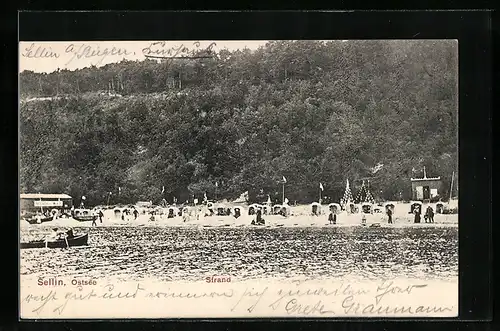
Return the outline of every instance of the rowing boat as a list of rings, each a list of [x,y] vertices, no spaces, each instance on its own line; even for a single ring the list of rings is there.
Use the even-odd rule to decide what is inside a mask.
[[[82,208],[78,209],[75,209],[73,213],[73,218],[78,221],[84,222],[89,221],[95,221],[98,217],[99,216],[95,214],[89,209]]]
[[[88,245],[88,234],[82,234],[76,236],[72,238],[67,238],[67,244],[65,239],[59,239],[52,241],[47,242],[44,240],[40,240],[22,243],[20,245],[20,249],[37,248],[46,248],[44,247],[53,248],[65,248],[69,246],[72,247],[80,246],[84,246]]]
[[[89,221],[93,221],[97,220],[98,216],[96,215],[76,215],[72,217],[74,218],[74,219],[81,222]]]
[[[26,221],[31,224],[37,224],[51,221],[53,220],[53,216],[48,216],[50,217],[44,217],[40,218],[40,222],[39,223],[36,217],[29,218],[25,218]]]

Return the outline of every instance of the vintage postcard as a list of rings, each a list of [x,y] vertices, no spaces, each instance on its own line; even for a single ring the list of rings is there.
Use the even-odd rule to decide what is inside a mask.
[[[452,317],[458,316],[458,40],[306,40],[244,41],[193,40],[189,41],[46,42],[26,41],[19,43],[20,107],[20,204],[20,315],[22,319],[224,318],[303,317],[326,318],[363,317],[379,318]]]

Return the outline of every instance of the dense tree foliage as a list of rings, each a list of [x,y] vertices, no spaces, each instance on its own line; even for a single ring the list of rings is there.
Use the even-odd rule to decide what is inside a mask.
[[[457,89],[458,81],[457,44],[453,41],[353,41],[344,42],[274,41],[257,50],[219,51],[210,59],[158,61],[129,61],[72,71],[63,70],[48,74],[25,71],[20,74],[22,103],[20,114],[21,136],[20,164],[21,190],[27,192],[65,192],[75,197],[86,195],[91,203],[105,203],[111,191],[110,203],[148,200],[201,198],[205,192],[211,198],[233,198],[248,190],[251,200],[264,201],[269,193],[274,200],[280,200],[282,175],[287,178],[286,195],[290,201],[310,202],[318,199],[320,181],[325,187],[323,195],[338,203],[348,178],[355,192],[368,177],[373,195],[379,199],[408,199],[411,191],[410,177],[422,176],[422,167],[426,166],[428,176],[441,176],[444,180],[441,196],[447,197],[452,172],[457,170]],[[383,163],[375,173],[372,168]]]

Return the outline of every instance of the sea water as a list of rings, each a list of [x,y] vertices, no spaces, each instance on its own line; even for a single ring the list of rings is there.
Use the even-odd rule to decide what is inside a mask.
[[[296,278],[309,279],[335,278],[370,279],[409,277],[423,279],[452,279],[458,277],[458,227],[431,228],[365,228],[361,227],[325,228],[201,228],[135,227],[96,227],[75,229],[75,233],[89,232],[89,245],[67,249],[21,249],[21,277],[26,278],[51,277],[79,277],[112,278],[125,281],[148,279],[171,281],[199,281],[211,276],[230,277],[235,280],[282,279]],[[34,235],[39,229],[21,230],[21,238]]]

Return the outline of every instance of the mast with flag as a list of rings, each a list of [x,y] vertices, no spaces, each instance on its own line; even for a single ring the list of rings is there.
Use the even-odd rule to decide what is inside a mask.
[[[283,176],[282,179],[283,179],[282,188],[282,204],[285,204],[285,183],[287,182],[285,176]]]
[[[324,189],[324,188],[321,182],[319,184],[320,191],[319,192],[319,202],[321,205],[322,201],[322,192]]]

